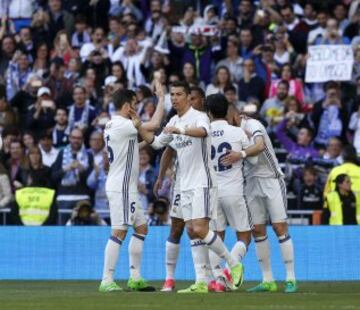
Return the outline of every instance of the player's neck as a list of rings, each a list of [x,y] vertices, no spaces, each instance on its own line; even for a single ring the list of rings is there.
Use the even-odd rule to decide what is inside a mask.
[[[214,118],[213,117],[212,122],[219,121],[227,121],[227,119],[225,118]]]
[[[124,117],[125,118],[129,119],[129,116],[127,112],[122,110],[118,110],[117,112],[116,110],[114,114],[120,116]]]
[[[183,109],[179,109],[177,112],[177,113],[179,117],[183,116],[187,111],[188,113],[188,111],[191,107],[191,105],[186,105]]]

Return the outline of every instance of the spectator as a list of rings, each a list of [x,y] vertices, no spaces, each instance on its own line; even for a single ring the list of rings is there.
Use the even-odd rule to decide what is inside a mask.
[[[190,62],[185,62],[187,63],[184,63],[182,71],[184,80],[191,86],[197,86],[199,85],[199,81],[197,80],[196,73],[196,69],[194,65]]]
[[[57,33],[55,38],[54,41],[54,48],[51,53],[51,57],[52,59],[57,58],[59,58],[63,60],[66,67],[69,63],[70,59],[76,55],[69,42],[69,40],[67,34],[65,30],[62,30]]]
[[[183,58],[183,63],[190,62],[195,66],[195,70],[197,79],[202,82],[206,85],[210,83],[211,79],[211,67],[213,63],[213,57],[212,48],[207,45],[204,36],[201,32],[200,28],[196,26],[192,26],[190,30],[189,29],[191,38],[190,44],[186,46]]]
[[[91,154],[87,153],[83,144],[83,134],[81,130],[76,128],[71,131],[70,138],[70,144],[60,151],[55,162],[52,167],[52,178],[57,187],[57,204],[60,209],[72,209],[78,201],[90,199],[90,191],[86,184],[87,178],[93,168],[93,158]]]
[[[315,41],[316,46],[317,45],[322,44],[328,45],[349,44],[350,44],[350,40],[346,37],[342,36],[336,19],[331,18],[327,20],[326,27],[325,31],[322,37],[318,37]]]
[[[104,30],[100,27],[96,27],[93,31],[91,37],[91,42],[83,44],[80,50],[80,56],[82,60],[82,63],[86,61],[90,55],[92,51],[96,50],[100,51],[101,54],[107,54],[107,50],[106,47]]]
[[[110,224],[110,218],[109,213],[105,211],[109,211],[108,202],[105,189],[107,169],[109,164],[108,159],[108,154],[103,150],[102,155],[103,157],[99,164],[94,163],[94,167],[92,171],[89,175],[87,179],[87,186],[95,192],[94,201],[94,207],[101,217],[103,219]]]
[[[152,203],[154,198],[153,195],[153,187],[156,180],[155,169],[150,165],[151,155],[151,149],[147,148],[140,149],[139,158],[139,162],[140,166],[138,187],[139,193],[139,199],[143,207],[144,211],[148,211],[148,206]]]
[[[239,100],[243,101],[247,101],[248,97],[253,97],[258,98],[261,102],[264,98],[265,90],[265,85],[263,81],[257,74],[255,70],[255,65],[253,59],[246,59],[244,62],[244,73],[238,85],[239,95]]]
[[[323,216],[325,224],[334,225],[356,225],[360,224],[360,196],[352,190],[352,183],[350,177],[346,174],[340,174],[334,179],[335,187],[335,191],[329,192],[326,196],[326,202],[324,206],[324,212]]]
[[[86,92],[85,88],[79,85],[75,85],[73,92],[73,97],[74,103],[70,106],[69,111],[68,124],[69,122],[69,129],[71,130],[76,127],[82,129],[80,130],[85,130],[89,128],[92,122],[96,116],[96,112],[94,107],[90,105],[86,97]]]
[[[65,29],[68,36],[70,37],[74,29],[74,19],[73,15],[66,11],[62,9],[62,0],[49,0],[48,3],[49,8],[48,13],[48,20],[47,24],[50,40],[52,43],[57,33],[62,30]]]
[[[19,32],[19,40],[18,45],[19,49],[29,56],[29,59],[32,63],[34,59],[34,51],[35,53],[33,39],[32,37],[31,30],[29,27],[23,27]]]
[[[304,94],[303,85],[301,81],[301,80],[295,78],[290,64],[286,62],[281,68],[281,70],[280,79],[273,81],[270,88],[269,95],[270,98],[276,96],[278,84],[283,80],[284,80],[288,81],[289,85],[289,93],[287,93],[291,96],[294,96],[303,106],[304,102]]]
[[[112,56],[112,61],[119,61],[123,63],[125,70],[130,89],[140,85],[145,84],[145,78],[143,74],[140,69],[142,61],[146,54],[146,48],[141,46],[136,39],[129,39],[126,43],[125,47],[119,47]]]
[[[342,140],[337,137],[333,137],[329,139],[326,150],[322,157],[326,160],[329,161],[333,162],[334,167],[343,163],[342,152]]]
[[[230,37],[227,42],[226,56],[228,56],[226,58],[218,62],[217,67],[218,68],[221,66],[226,66],[229,70],[233,79],[233,82],[238,83],[241,79],[243,76],[243,59],[239,56],[238,52],[239,44],[238,40],[236,38]]]
[[[0,163],[0,209],[3,208],[8,207],[13,198],[12,193],[10,182],[7,171],[3,165],[4,164]]]
[[[146,32],[150,38],[151,38],[155,45],[159,39],[165,27],[166,23],[166,19],[162,16],[161,5],[161,1],[159,0],[151,0],[150,3],[150,14],[148,18],[146,19],[144,27]]]
[[[75,49],[81,49],[84,44],[86,43],[90,43],[91,41],[91,37],[89,32],[88,31],[88,26],[86,21],[86,17],[82,15],[78,15],[75,19],[75,30],[71,37],[71,46]]]
[[[42,78],[46,78],[48,76],[49,72],[49,52],[47,44],[44,42],[40,43],[36,46],[36,51],[35,58],[32,69],[33,73],[37,75]]]
[[[55,122],[56,122],[55,126],[52,131],[52,139],[54,147],[58,149],[64,147],[68,144],[68,139],[69,141],[68,134],[69,130],[68,125],[68,118],[67,111],[65,108],[59,107],[56,111],[55,118]]]
[[[15,126],[17,122],[17,116],[15,112],[11,106],[8,103],[6,99],[6,94],[5,87],[2,86],[4,85],[0,85],[0,133],[5,127],[14,126]]]
[[[360,155],[360,103],[358,106],[358,110],[352,113],[349,124],[349,129],[353,131],[354,131],[353,144],[357,151],[358,155]]]
[[[0,76],[4,76],[6,70],[7,70],[9,63],[13,58],[16,50],[16,42],[13,36],[9,35],[7,35],[2,38],[1,45],[0,69]]]
[[[70,219],[66,222],[66,226],[106,226],[107,224],[99,216],[96,212],[92,207],[90,201],[84,200],[77,202],[74,208]]]
[[[53,98],[58,105],[67,106],[70,104],[71,93],[73,88],[73,81],[65,77],[65,65],[63,59],[59,58],[55,58],[51,61],[50,68],[50,74],[48,79],[46,85],[50,90]]]
[[[27,160],[28,166],[21,169],[20,178],[22,186],[19,183],[19,187],[38,187],[52,188],[51,176],[51,172],[50,167],[43,164],[41,152],[39,147],[35,146],[30,149],[27,155]]]
[[[19,90],[23,89],[31,73],[30,63],[27,55],[19,50],[17,50],[14,55],[12,59],[9,63],[8,68],[6,72],[7,92],[7,97],[10,101],[14,97]]]
[[[274,59],[276,63],[279,67],[281,67],[290,62],[291,60],[294,56],[294,50],[291,44],[288,39],[288,36],[286,27],[279,27],[275,34],[275,46]]]
[[[55,104],[51,97],[50,89],[46,87],[41,87],[37,93],[37,101],[32,105],[28,106],[28,111],[26,123],[27,128],[32,128],[36,136],[39,137],[40,133],[47,130],[51,129],[55,125],[55,121],[54,121],[56,105]]]
[[[25,149],[26,155],[30,149],[36,146],[36,140],[34,134],[30,131],[25,131],[22,136],[22,142],[25,148]]]
[[[11,144],[12,142],[17,140],[20,138],[20,134],[19,130],[15,127],[5,127],[1,135],[3,143],[2,150],[1,148],[0,153],[1,163],[5,163],[4,167],[8,168],[7,165],[8,160],[9,162],[10,156],[10,150]]]
[[[288,5],[284,5],[280,10],[281,15],[283,19],[289,35],[289,41],[292,45],[297,53],[305,53],[306,49],[307,35],[310,29],[307,24],[303,21],[299,20],[294,13],[292,6]]]
[[[317,178],[316,170],[311,166],[306,166],[303,171],[302,183],[299,188],[297,197],[298,199],[298,208],[308,210],[322,210],[322,192],[318,185]]]
[[[233,85],[231,81],[231,75],[229,69],[225,66],[220,66],[216,69],[215,76],[215,77],[212,84],[209,84],[206,89],[206,96],[213,94],[220,93],[224,93],[224,89],[229,86]]]
[[[289,122],[294,115],[293,113],[289,112],[286,116],[284,120],[280,122],[276,129],[276,135],[277,139],[281,142],[282,146],[286,149],[290,158],[299,158],[303,159],[316,158],[318,154],[317,150],[311,145],[312,141],[313,135],[312,131],[308,128],[301,128],[297,135],[297,141],[295,142],[289,138],[286,132],[286,127]]]
[[[264,102],[259,112],[262,119],[266,120],[268,125],[268,129],[271,133],[273,127],[281,120],[283,119],[285,108],[285,103],[289,93],[289,85],[288,81],[283,80],[278,83],[276,94],[276,96],[268,99]]]
[[[313,45],[320,37],[320,41],[324,35],[326,31],[326,28],[328,16],[327,12],[320,10],[317,13],[317,18],[318,24],[317,28],[314,29],[309,32],[307,41],[308,45]]]
[[[92,156],[94,160],[94,164],[98,166],[102,165],[103,158],[104,144],[104,140],[102,132],[98,131],[93,131],[91,135],[90,136],[90,148],[88,151]]]
[[[345,133],[347,128],[344,126],[347,122],[347,118],[346,113],[342,107],[340,96],[340,89],[339,85],[335,82],[328,82],[325,86],[326,96],[324,100],[316,103],[314,106],[312,116],[312,121],[313,121],[316,133],[315,139],[315,143],[320,146],[325,146],[330,138],[334,136],[341,137],[346,141]]]
[[[350,23],[350,22],[347,17],[347,10],[344,4],[342,3],[337,3],[334,8],[334,15],[338,23],[341,33],[344,33],[345,30]]]
[[[10,143],[10,157],[7,163],[6,167],[10,174],[10,180],[12,187],[13,193],[17,188],[22,187],[21,180],[21,169],[25,167],[26,167],[26,160],[23,146],[21,142],[17,140],[15,140]]]
[[[240,57],[241,57],[245,60],[250,58],[253,56],[252,51],[254,47],[253,44],[253,37],[251,31],[251,29],[247,28],[242,28],[240,32],[240,46],[239,51],[240,49]]]
[[[360,193],[360,167],[358,164],[358,160],[356,155],[356,151],[354,147],[350,145],[343,147],[342,155],[344,163],[338,166],[333,168],[330,172],[327,179],[324,190],[324,197],[327,197],[328,193],[335,190],[335,186],[334,181],[336,180],[337,176],[341,174],[345,174],[349,176],[351,181],[352,186],[352,190],[356,193]]]
[[[55,161],[58,155],[58,151],[53,145],[52,135],[47,133],[43,133],[40,138],[39,148],[40,148],[41,153],[42,161],[45,166],[51,167],[52,165]]]

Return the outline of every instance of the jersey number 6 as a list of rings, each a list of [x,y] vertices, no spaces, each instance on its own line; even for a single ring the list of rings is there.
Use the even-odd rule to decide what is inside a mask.
[[[106,143],[108,155],[109,163],[111,164],[113,162],[114,158],[114,154],[112,149],[110,145],[109,144],[110,140],[110,136],[107,135],[106,138]]]

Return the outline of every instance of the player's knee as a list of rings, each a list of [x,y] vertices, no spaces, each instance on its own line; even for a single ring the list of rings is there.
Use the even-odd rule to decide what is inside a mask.
[[[209,231],[207,227],[206,227],[202,225],[196,224],[192,226],[193,234],[195,238],[198,238],[203,239],[207,236],[208,232]]]
[[[116,237],[117,239],[124,240],[127,234],[127,230],[125,230],[113,229],[112,232],[112,236]]]
[[[146,225],[141,225],[139,226],[134,229],[137,234],[146,235],[148,234],[148,226]]]
[[[179,242],[183,233],[184,228],[182,227],[176,226],[178,227],[172,227],[171,229],[169,239],[170,237],[172,241],[173,240],[177,242]]]
[[[285,223],[273,223],[272,226],[274,231],[277,236],[281,236],[287,234],[288,230],[287,228],[287,224]]]
[[[266,235],[266,226],[264,225],[255,225],[253,230],[252,233],[255,238],[258,237]]]

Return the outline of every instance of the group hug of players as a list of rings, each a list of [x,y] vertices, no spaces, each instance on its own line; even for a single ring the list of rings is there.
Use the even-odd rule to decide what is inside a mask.
[[[180,240],[185,228],[189,236],[196,279],[194,284],[178,293],[195,293],[222,292],[238,289],[243,282],[244,276],[243,260],[253,235],[256,251],[264,281],[247,291],[254,292],[273,292],[279,290],[272,274],[270,259],[270,248],[265,225],[270,220],[278,239],[286,272],[285,293],[297,292],[294,270],[294,253],[292,240],[288,233],[286,206],[286,189],[283,175],[275,155],[271,141],[263,125],[247,114],[232,107],[232,118],[236,126],[228,124],[229,104],[222,94],[211,95],[206,98],[203,107],[191,107],[190,90],[186,83],[179,81],[170,86],[171,103],[176,113],[166,125],[160,135],[156,136],[151,124],[141,122],[135,111],[136,95],[132,90],[119,90],[112,96],[116,112],[105,128],[104,135],[110,164],[106,185],[106,191],[109,202],[112,232],[105,249],[103,277],[99,288],[100,292],[122,291],[121,287],[113,280],[120,250],[130,225],[135,229],[128,246],[130,275],[127,285],[129,290],[142,291],[156,290],[141,277],[141,263],[144,241],[148,231],[145,214],[138,200],[139,150],[138,137],[155,149],[165,148],[161,158],[159,175],[154,188],[159,188],[167,170],[174,164],[175,174],[172,197],[170,234],[166,243],[166,278],[161,291],[170,292],[175,290],[174,274],[179,251]],[[229,250],[223,242],[227,224],[235,231],[238,240]],[[158,105],[164,105],[164,93],[157,88]]]

